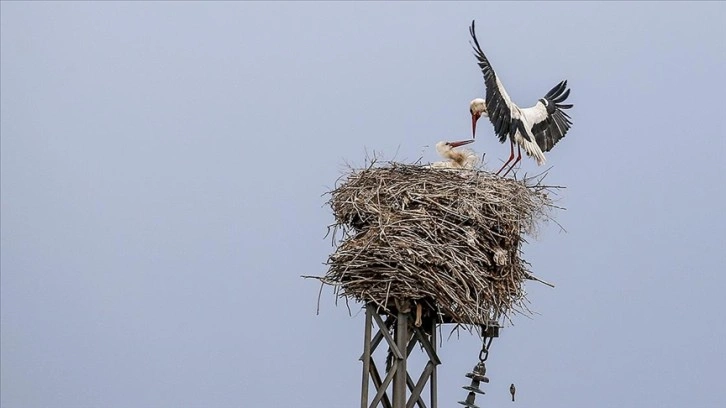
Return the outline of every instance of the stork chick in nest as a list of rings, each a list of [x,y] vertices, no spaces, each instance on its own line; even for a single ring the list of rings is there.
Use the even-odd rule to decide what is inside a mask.
[[[474,142],[473,138],[472,140],[451,142],[445,141],[441,141],[436,144],[436,151],[444,158],[449,160],[446,161],[436,162],[431,165],[431,167],[438,168],[450,168],[473,169],[478,161],[477,155],[472,151],[467,149],[461,150],[453,150],[457,147],[465,145]]]

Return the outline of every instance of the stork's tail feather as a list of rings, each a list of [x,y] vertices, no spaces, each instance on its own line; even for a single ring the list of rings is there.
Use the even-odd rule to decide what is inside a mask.
[[[534,158],[539,166],[543,165],[546,163],[546,159],[544,155],[539,148],[535,150],[537,151],[527,151],[527,155]]]
[[[536,143],[525,140],[527,139],[522,138],[520,143],[528,157],[531,157],[535,159],[538,165],[542,165],[546,163],[546,159],[544,154],[540,148]]]
[[[530,134],[523,122],[520,121],[514,133],[514,140],[519,146],[523,147],[527,156],[532,157],[536,160],[538,165],[542,165],[547,161],[540,146],[536,143],[534,135]],[[525,137],[529,136],[529,140]]]

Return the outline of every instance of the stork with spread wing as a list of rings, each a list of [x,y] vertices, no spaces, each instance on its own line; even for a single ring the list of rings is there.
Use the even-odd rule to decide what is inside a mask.
[[[476,123],[481,116],[488,116],[501,143],[509,139],[511,148],[510,157],[497,173],[498,175],[514,158],[514,144],[517,144],[518,157],[504,175],[505,176],[521,159],[521,148],[524,148],[528,156],[534,157],[538,165],[544,164],[546,160],[543,153],[551,150],[555,144],[565,136],[572,124],[571,119],[565,111],[573,106],[572,104],[563,104],[569,95],[570,91],[567,87],[567,81],[563,81],[554,87],[532,107],[526,108],[520,108],[511,99],[496,74],[480,46],[475,33],[475,24],[473,20],[469,30],[473,41],[474,52],[484,77],[486,88],[486,99],[476,98],[470,104],[470,110],[472,117],[472,134],[476,135]]]

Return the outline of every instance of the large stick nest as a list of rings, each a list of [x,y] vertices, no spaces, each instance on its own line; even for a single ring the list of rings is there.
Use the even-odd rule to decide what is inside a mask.
[[[542,185],[540,177],[520,181],[499,177],[485,171],[435,169],[427,166],[393,163],[377,166],[373,162],[368,168],[352,171],[331,193],[329,204],[334,212],[333,239],[342,232],[337,250],[328,258],[329,269],[321,281],[334,286],[339,296],[376,304],[389,312],[405,302],[422,303],[427,310],[434,311],[438,321],[480,325],[526,309],[523,282],[533,278],[521,256],[522,236],[534,233],[538,222],[548,218],[548,209],[554,207],[547,192],[556,187]]]

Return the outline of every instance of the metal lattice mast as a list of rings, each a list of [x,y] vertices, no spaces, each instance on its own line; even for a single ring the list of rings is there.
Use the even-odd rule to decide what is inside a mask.
[[[363,364],[361,408],[373,408],[382,406],[384,408],[437,408],[437,389],[436,366],[441,363],[436,352],[436,323],[433,318],[425,328],[411,323],[413,315],[410,311],[398,311],[394,314],[385,313],[385,322],[374,305],[368,304],[366,310],[364,337],[364,350],[361,360]],[[420,345],[426,353],[428,360],[415,383],[408,371],[407,359],[416,345]],[[392,363],[389,370],[382,376],[373,358],[373,354],[384,338],[392,356]],[[429,390],[428,406],[422,393],[428,384]],[[370,400],[371,382],[373,383],[374,397]],[[375,335],[371,335],[375,326],[377,330]],[[389,386],[391,386],[389,398]]]

